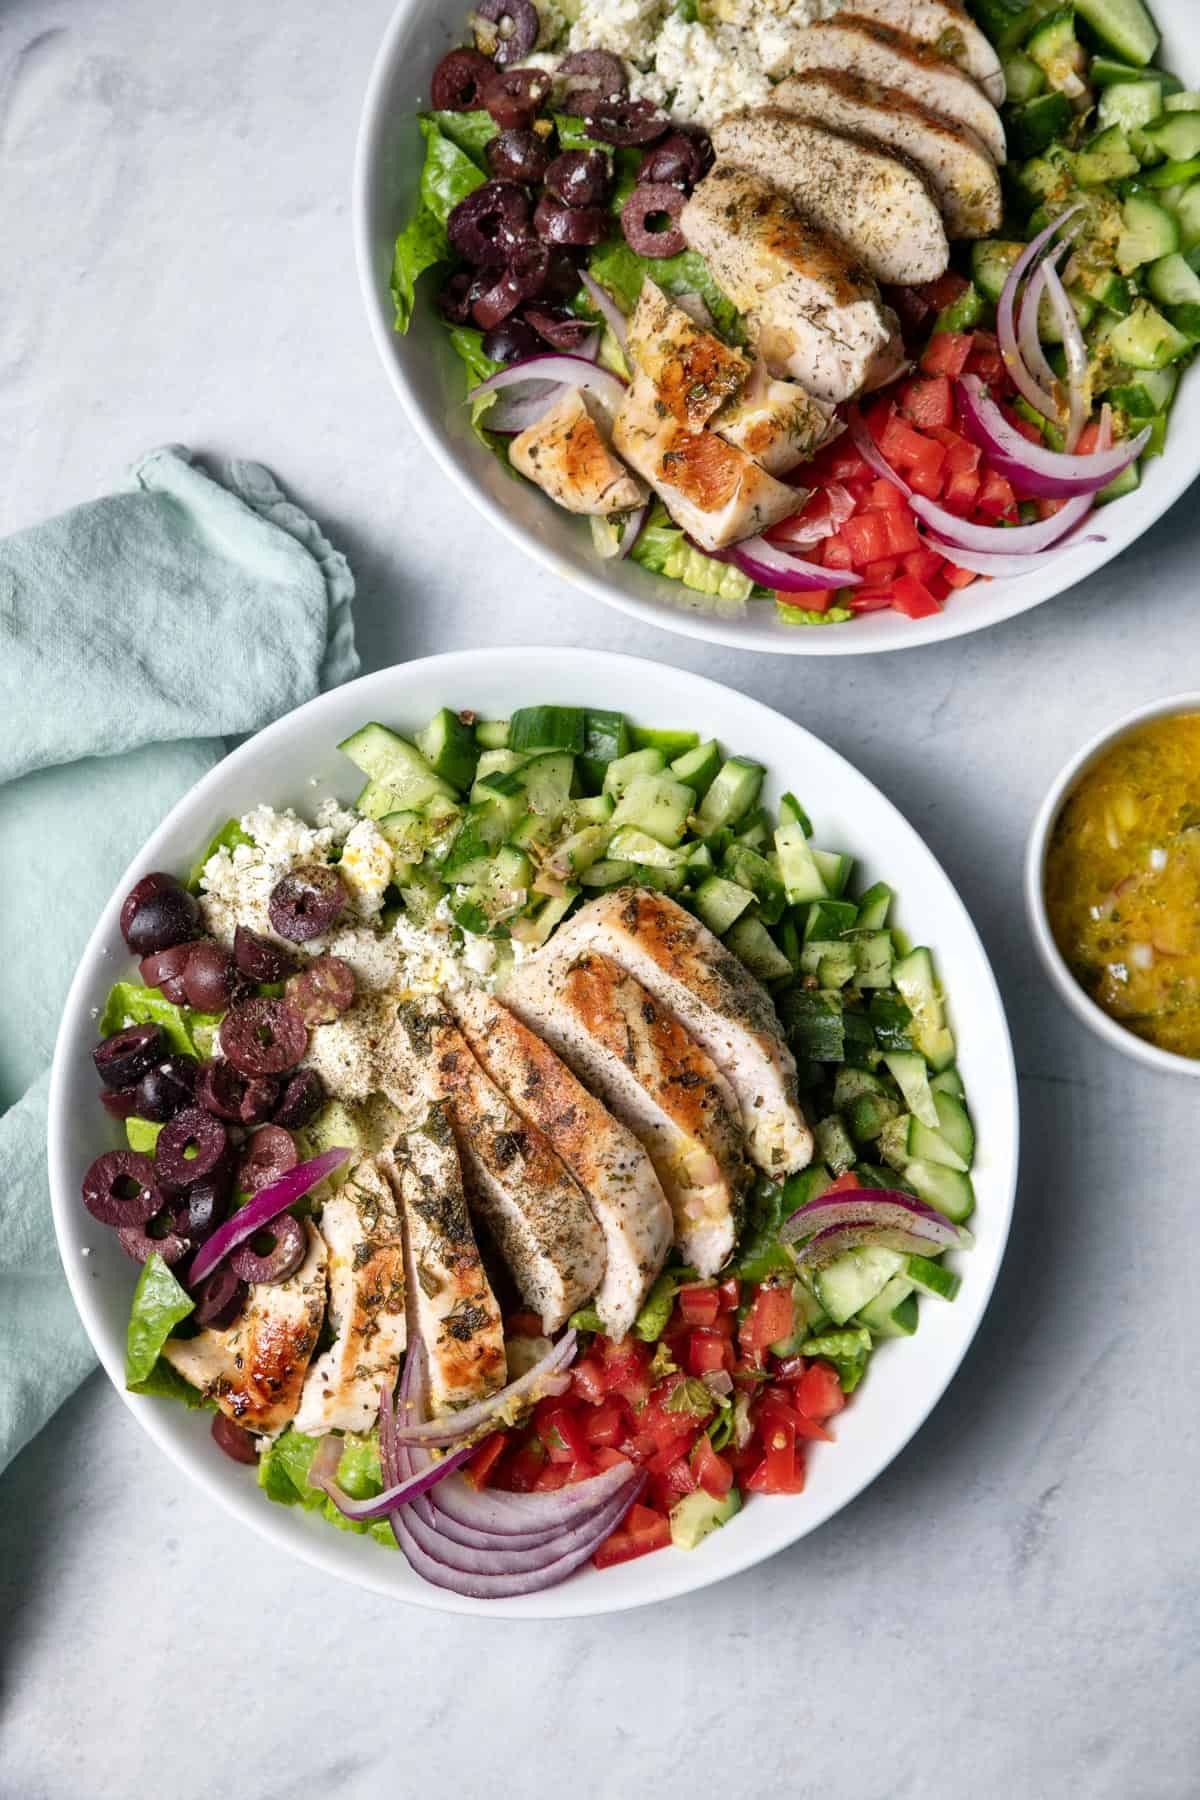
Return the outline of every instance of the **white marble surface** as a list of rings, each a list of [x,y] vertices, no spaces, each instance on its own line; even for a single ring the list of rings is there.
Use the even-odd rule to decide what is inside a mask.
[[[739,686],[820,732],[876,779],[928,836],[976,913],[1011,1009],[1025,1108],[1024,1172],[1014,1240],[988,1320],[950,1395],[905,1455],[853,1508],[797,1549],[735,1581],[653,1613],[517,1630],[401,1610],[288,1563],[192,1492],[95,1376],[0,1482],[0,1795],[5,1800],[410,1795],[481,1797],[514,1788],[590,1796],[686,1795],[720,1780],[729,1792],[915,1800],[953,1795],[1178,1800],[1197,1792],[1196,1492],[1200,1453],[1188,1374],[1194,1345],[1194,1090],[1141,1072],[1085,1036],[1049,994],[1035,966],[1019,902],[1020,849],[1036,800],[1071,747],[1131,704],[1196,682],[1194,503],[1186,501],[1103,577],[1001,631],[901,657],[830,665],[715,652],[595,609],[484,531],[420,454],[373,359],[351,269],[347,193],[357,108],[389,0],[267,9],[225,0],[168,7],[145,0],[7,0],[0,13],[0,531],[101,492],[135,454],[163,439],[265,459],[351,554],[360,578],[359,636],[367,667],[479,641],[588,643],[676,661]]]

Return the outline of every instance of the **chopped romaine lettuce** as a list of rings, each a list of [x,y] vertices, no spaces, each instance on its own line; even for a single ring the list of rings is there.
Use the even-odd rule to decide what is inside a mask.
[[[743,1280],[760,1283],[779,1271],[794,1272],[794,1263],[778,1240],[779,1230],[791,1207],[785,1207],[784,1188],[760,1175],[750,1193],[746,1222],[738,1247],[734,1273]]]
[[[655,502],[644,528],[630,554],[634,560],[651,572],[677,580],[696,591],[727,600],[744,600],[754,592],[754,582],[733,565],[720,562],[705,555],[688,542],[684,533],[672,520],[661,502]]]
[[[697,1279],[696,1270],[686,1266],[664,1268],[652,1285],[634,1323],[633,1330],[637,1337],[646,1343],[656,1343],[668,1323],[679,1286]]]
[[[391,286],[396,311],[395,329],[406,333],[411,320],[416,280],[427,268],[447,259],[449,252],[445,223],[455,206],[488,178],[480,165],[439,127],[440,114],[422,115],[418,123],[427,147],[420,183],[420,203],[416,214],[396,240]]]
[[[156,1252],[144,1264],[134,1292],[127,1332],[125,1379],[127,1389],[134,1392],[163,1391],[145,1387],[154,1373],[163,1345],[176,1325],[193,1311],[195,1302],[175,1278],[167,1264]]]
[[[193,865],[189,874],[187,886],[194,893],[199,893],[202,874],[209,860],[223,848],[231,851],[239,845],[254,846],[254,838],[245,832],[236,818],[231,818],[215,833],[202,853]]]
[[[846,622],[854,616],[849,609],[833,605],[823,612],[794,606],[778,602],[776,610],[779,622],[791,625],[825,625]]]
[[[489,141],[496,135],[498,127],[486,110],[477,109],[472,111],[462,112],[443,110],[432,110],[422,116],[433,124],[441,135],[467,154],[482,169],[486,169],[485,149]]]
[[[636,305],[644,280],[649,277],[670,296],[697,294],[703,299],[718,332],[731,342],[745,343],[745,330],[739,313],[717,285],[704,259],[696,251],[686,250],[673,257],[652,259],[639,255],[622,240],[615,239],[597,247],[589,261],[589,274],[611,292],[627,314]]]
[[[162,1027],[175,1051],[182,1054],[202,1057],[210,1053],[220,1017],[177,1006],[165,999],[157,989],[128,982],[117,982],[111,989],[98,1024],[100,1036],[105,1037],[131,1023],[155,1022]]]
[[[306,1477],[321,1439],[299,1433],[290,1427],[263,1451],[258,1464],[258,1482],[269,1498],[279,1504],[303,1506],[307,1510],[319,1510],[324,1518],[337,1528],[371,1536],[384,1545],[395,1548],[395,1540],[387,1520],[360,1522],[348,1520],[319,1488],[310,1486]],[[349,1497],[362,1500],[383,1492],[377,1434],[365,1438],[346,1436],[336,1478]]]
[[[125,1122],[127,1142],[130,1149],[137,1152],[153,1155],[163,1125],[131,1115]]]

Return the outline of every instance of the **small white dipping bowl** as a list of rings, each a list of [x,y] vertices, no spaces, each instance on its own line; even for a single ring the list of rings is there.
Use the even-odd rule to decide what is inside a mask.
[[[1191,692],[1148,703],[1122,716],[1117,722],[1088,742],[1066,765],[1052,785],[1036,817],[1028,841],[1025,871],[1026,906],[1036,949],[1054,986],[1074,1014],[1103,1041],[1150,1068],[1194,1078],[1200,1077],[1200,1058],[1191,1058],[1151,1045],[1109,1016],[1081,988],[1061,955],[1050,927],[1045,902],[1044,882],[1047,847],[1058,815],[1077,782],[1112,745],[1138,727],[1165,717],[1200,712],[1200,692]]]

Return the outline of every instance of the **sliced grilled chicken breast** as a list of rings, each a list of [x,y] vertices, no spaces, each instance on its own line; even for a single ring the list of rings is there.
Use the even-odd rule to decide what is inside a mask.
[[[792,377],[819,399],[835,404],[892,378],[904,357],[896,316],[882,302],[873,278],[832,240],[803,218],[788,198],[759,176],[719,163],[698,186],[682,212],[681,223],[690,245],[704,255],[724,292],[747,315],[759,352],[773,375]]]
[[[557,953],[566,954],[575,946],[595,948],[628,972],[682,1025],[722,1072],[736,1097],[750,1155],[759,1168],[776,1177],[802,1169],[811,1161],[813,1141],[798,1100],[795,1063],[768,993],[737,958],[706,927],[666,895],[647,889],[626,888],[609,893],[585,906],[554,940]]]
[[[949,265],[949,247],[938,201],[925,175],[905,158],[871,141],[831,130],[773,106],[729,115],[713,131],[712,140],[721,162],[750,172],[770,170],[770,178],[819,229],[839,239],[878,282],[913,285],[938,278]]]
[[[547,1334],[559,1330],[571,1313],[597,1292],[605,1275],[605,1241],[583,1194],[544,1136],[515,1110],[477,1062],[459,1028],[440,1000],[431,996],[401,1003],[397,1009],[396,1036],[406,1048],[410,1065],[409,1094],[414,1087],[431,1101],[447,1100],[470,1205],[483,1218],[527,1305],[540,1314]]]
[[[432,1106],[423,1124],[397,1141],[391,1170],[403,1209],[407,1281],[413,1324],[425,1351],[432,1416],[482,1400],[505,1384],[507,1371],[501,1312],[484,1270],[466,1206],[460,1162],[446,1103]]]
[[[170,1365],[232,1420],[263,1436],[277,1436],[296,1414],[309,1363],[318,1339],[326,1304],[326,1249],[319,1231],[306,1221],[307,1252],[299,1269],[284,1283],[251,1285],[242,1315],[228,1330],[202,1329],[189,1339],[167,1338],[162,1353]]]
[[[984,34],[956,0],[851,0],[854,15],[879,21],[933,48],[938,54],[954,63],[980,83],[994,105],[1000,106],[1006,98],[1006,82],[998,55]]]
[[[527,1121],[544,1133],[587,1197],[606,1242],[606,1273],[594,1299],[608,1335],[619,1341],[628,1332],[671,1247],[673,1231],[672,1213],[650,1159],[639,1140],[582,1086],[558,1055],[492,996],[474,988],[450,997],[449,1003],[468,1043],[485,1071]]]
[[[649,375],[639,370],[628,388],[614,423],[614,441],[622,454],[660,496],[671,515],[702,549],[713,551],[756,534],[801,509],[807,494],[779,482],[743,451],[711,430],[692,430],[673,420]]]
[[[772,378],[761,361],[756,361],[749,379],[739,395],[725,405],[712,421],[712,429],[725,441],[738,447],[770,474],[784,474],[810,458],[820,446],[839,433],[842,428],[831,407],[813,397],[798,383]]]
[[[565,509],[578,514],[605,515],[638,507],[645,498],[645,491],[611,451],[600,428],[579,391],[571,389],[527,430],[510,440],[509,453],[512,464]]]
[[[845,71],[900,90],[947,119],[969,127],[998,165],[1006,161],[1006,139],[1000,115],[982,87],[960,67],[929,46],[878,20],[850,12],[811,25],[799,35],[793,57],[793,74],[825,69]]]
[[[402,1237],[395,1199],[387,1177],[373,1158],[363,1157],[343,1184],[324,1204],[319,1227],[328,1252],[329,1317],[335,1340],[313,1363],[306,1378],[295,1422],[298,1430],[315,1436],[331,1430],[370,1432],[378,1414],[381,1386],[395,1387],[405,1343],[405,1281]]]
[[[697,324],[689,314],[673,303],[649,277],[643,283],[638,303],[628,322],[628,350],[634,364],[652,380],[659,400],[672,421],[690,431],[700,431],[719,409],[742,390],[752,370],[749,359]]]
[[[531,1030],[542,1036],[640,1140],[650,1156],[672,1208],[676,1244],[703,1276],[714,1274],[728,1257],[737,1238],[747,1177],[733,1094],[712,1061],[649,993],[607,957],[575,949],[564,955],[542,953],[522,963],[505,989],[505,1002]]]
[[[926,174],[940,202],[949,238],[977,238],[996,230],[1002,220],[1003,202],[997,169],[984,146],[971,130],[944,117],[900,90],[845,72],[823,69],[784,79],[771,96],[776,105],[841,131],[862,134],[906,155]]]

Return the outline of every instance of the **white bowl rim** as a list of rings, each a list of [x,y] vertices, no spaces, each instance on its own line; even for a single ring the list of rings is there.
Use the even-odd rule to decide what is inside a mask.
[[[809,1535],[855,1500],[911,1442],[940,1400],[965,1358],[985,1314],[1005,1255],[1015,1202],[1020,1137],[1018,1080],[1004,1006],[989,958],[963,900],[924,840],[893,803],[837,751],[774,709],[706,677],[625,654],[538,645],[449,652],[371,673],[313,699],[240,745],[183,796],[129,863],[89,937],[66,1000],[55,1047],[49,1092],[48,1161],[52,1210],[59,1252],[77,1310],[107,1376],[135,1419],[183,1473],[228,1512],[282,1550],[327,1573],[394,1600],[440,1611],[487,1617],[550,1618],[597,1616],[681,1597],[744,1571]],[[609,1598],[573,1581],[516,1602],[473,1600],[419,1582],[401,1595],[369,1558],[357,1558],[349,1571],[340,1565],[334,1548],[346,1540],[331,1532],[298,1543],[286,1532],[286,1520],[258,1489],[230,1491],[168,1428],[174,1408],[144,1404],[124,1387],[123,1344],[109,1340],[76,1248],[79,1198],[68,1172],[66,1116],[70,1048],[87,1015],[86,996],[119,910],[119,900],[173,830],[177,818],[221,788],[226,778],[253,763],[265,741],[287,734],[349,693],[364,693],[365,717],[398,669],[421,670],[431,684],[461,675],[468,692],[472,665],[512,665],[517,690],[532,655],[548,668],[577,669],[581,658],[619,693],[621,670],[661,668],[694,692],[700,717],[706,693],[718,704],[731,693],[738,704],[797,735],[840,762],[912,841],[915,855],[943,885],[948,906],[958,915],[967,948],[978,964],[982,987],[972,1002],[991,1015],[1002,1054],[988,1072],[996,1087],[990,1101],[1008,1142],[996,1142],[997,1165],[988,1211],[996,1233],[991,1267],[977,1267],[972,1303],[964,1309],[965,1287],[954,1308],[963,1328],[942,1372],[912,1412],[910,1428],[900,1443],[869,1459],[864,1472],[792,1531],[747,1533],[738,1552],[688,1562],[688,1577],[664,1594],[638,1591]]]
[[[1099,732],[1077,751],[1054,779],[1035,817],[1027,843],[1024,884],[1026,908],[1035,947],[1056,991],[1070,1009],[1095,1035],[1126,1055],[1157,1071],[1194,1078],[1200,1077],[1200,1058],[1190,1058],[1146,1042],[1108,1015],[1077,983],[1061,954],[1050,928],[1045,904],[1044,875],[1049,837],[1059,813],[1076,782],[1110,747],[1139,726],[1163,718],[1188,713],[1200,713],[1200,691],[1182,693],[1139,705]]]
[[[389,72],[396,41],[424,0],[397,0],[370,71],[357,135],[352,180],[352,207],[356,268],[370,332],[390,382],[424,448],[475,509],[522,552],[587,596],[659,629],[753,653],[806,656],[879,655],[945,642],[1002,624],[1074,588],[1101,570],[1148,531],[1200,475],[1200,433],[1192,450],[1179,422],[1154,472],[1153,498],[1148,500],[1146,484],[1124,499],[1126,526],[1108,529],[1103,542],[1085,545],[1071,554],[1068,567],[1050,566],[1011,584],[1011,594],[988,619],[976,620],[970,599],[927,619],[898,621],[894,640],[875,642],[867,619],[847,622],[844,628],[781,626],[769,633],[747,632],[739,623],[636,596],[562,558],[472,480],[465,465],[435,434],[396,351],[396,336],[374,282],[369,226],[369,195],[375,140],[385,108]],[[991,588],[1003,590],[1007,582],[992,582]],[[984,591],[977,582],[970,594]]]

